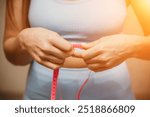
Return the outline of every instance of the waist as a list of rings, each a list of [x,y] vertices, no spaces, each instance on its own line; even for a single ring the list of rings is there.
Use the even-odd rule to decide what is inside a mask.
[[[72,57],[68,57],[68,59],[67,57],[63,65],[64,68],[83,68],[87,67],[87,66],[83,59],[79,58]]]
[[[71,57],[67,57],[69,58],[66,58],[64,63],[62,67],[67,68],[82,68],[87,67],[87,66],[83,59],[81,58]],[[78,42],[70,41],[70,42],[73,46],[76,51],[82,51],[82,49],[80,47],[81,44],[86,42]]]
[[[103,76],[104,75],[109,75],[113,73],[114,74],[118,73],[121,74],[123,73],[124,75],[124,72],[128,73],[128,71],[127,67],[126,62],[124,62],[119,65],[113,68],[103,71],[99,72],[95,72],[96,74],[100,74],[99,73]],[[35,61],[33,61],[30,68],[30,71],[34,71],[38,73],[38,72],[46,75],[54,72],[53,71],[53,70],[46,67],[42,65],[41,65]],[[61,67],[60,69],[61,71],[65,71],[69,72],[67,71],[72,72],[70,71],[74,72],[76,71],[81,72],[92,71],[90,70],[86,67],[78,68],[73,68]]]

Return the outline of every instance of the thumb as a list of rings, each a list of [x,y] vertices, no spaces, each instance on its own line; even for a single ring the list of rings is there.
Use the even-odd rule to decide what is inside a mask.
[[[81,45],[82,49],[85,49],[86,50],[93,47],[94,46],[99,42],[97,40],[89,43],[85,43]]]
[[[73,55],[74,53],[74,49],[72,48],[73,49],[68,52],[65,52],[68,57]]]
[[[73,57],[82,58],[82,55],[84,50],[81,51],[80,49],[80,51],[75,49],[73,55],[72,54]]]

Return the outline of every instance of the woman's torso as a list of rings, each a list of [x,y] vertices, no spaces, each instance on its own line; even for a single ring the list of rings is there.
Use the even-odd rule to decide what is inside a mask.
[[[31,0],[29,12],[29,18],[30,26],[33,27],[42,27],[56,32],[72,43],[80,43],[84,42],[84,43],[93,41],[98,39],[104,36],[113,34],[118,33],[121,31],[126,15],[126,4],[125,0],[75,0],[71,1],[67,0]],[[82,59],[72,57],[68,57],[64,63],[64,67],[75,68],[86,67],[86,65]]]
[[[77,0],[76,3],[66,3],[65,0],[31,0],[29,16],[29,19],[31,27],[43,27],[55,31],[72,43],[90,42],[100,38],[101,37],[107,35],[115,34],[120,32],[126,15],[125,0]],[[128,71],[125,62],[113,68],[100,72],[93,72],[86,68],[60,68],[59,72],[58,85],[58,91],[57,98],[58,100],[61,96],[63,100],[64,99],[76,99],[76,95],[84,81],[89,78],[80,95],[80,99],[135,99],[130,88],[130,83]],[[27,85],[24,99],[49,99],[50,93],[51,81],[52,83],[53,70],[47,68],[33,61],[29,71]],[[65,63],[64,67],[85,67],[84,62],[80,59],[73,58],[69,58]]]

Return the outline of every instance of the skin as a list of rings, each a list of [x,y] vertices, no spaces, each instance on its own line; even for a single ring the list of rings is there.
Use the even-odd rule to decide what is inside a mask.
[[[119,34],[117,35],[107,36],[93,42],[86,44],[82,45],[83,51],[79,53],[75,51],[74,54],[74,56],[81,58],[83,58],[89,69],[90,69],[93,71],[97,72],[109,69],[114,67],[120,64],[124,61],[129,58],[139,58],[147,60],[150,60],[150,38],[148,37],[144,37],[133,35],[129,35]],[[113,45],[112,43],[113,41]]]
[[[64,64],[65,59],[73,54],[73,49],[69,42],[64,39],[55,32],[50,31],[46,29],[40,28],[31,28],[20,31],[22,32],[18,35],[18,39],[20,44],[21,49],[28,52],[34,60],[35,60],[39,63],[43,65],[52,69],[56,69],[60,67]]]
[[[130,3],[133,7],[142,26],[146,36],[129,35],[119,34],[108,36],[103,37],[93,42],[82,45],[82,49],[85,51],[79,52],[75,51],[70,43],[64,39],[58,34],[55,32],[41,28],[30,28],[22,29],[14,34],[12,30],[13,35],[5,34],[4,44],[4,48],[5,54],[8,60],[12,63],[18,65],[25,65],[31,63],[32,59],[43,65],[47,67],[52,69],[56,69],[60,67],[77,68],[87,67],[92,70],[96,72],[106,70],[114,67],[129,58],[138,58],[146,60],[150,60],[150,35],[149,37],[150,31],[150,17],[148,11],[150,11],[150,4],[146,8],[141,5],[147,4],[147,0],[140,0],[131,0]],[[5,33],[7,31],[7,27],[6,29]],[[18,0],[13,0],[16,1]]]
[[[81,58],[83,58],[89,69],[90,69],[96,72],[106,70],[114,67],[118,65],[124,61],[129,58],[137,58],[146,60],[150,60],[150,35],[149,37],[150,31],[150,6],[150,1],[148,0],[130,0],[132,1],[127,1],[132,5],[137,16],[143,28],[143,30],[146,36],[128,35],[119,34],[115,35],[108,36],[100,38],[100,39],[90,43],[82,45],[82,47],[85,51],[81,52],[83,53],[74,52],[74,56]],[[112,43],[113,41],[113,45]]]
[[[55,32],[42,28],[25,28],[27,29],[23,29],[16,37],[9,38],[4,41],[4,48],[7,59],[12,63],[16,65],[25,65],[31,63],[32,60],[34,60],[40,64],[41,64],[51,69],[56,69],[62,67],[67,67],[71,68],[78,67],[84,67],[85,65],[84,61],[78,58],[72,57],[74,50],[71,44]],[[80,62],[80,64],[76,64],[79,62]]]

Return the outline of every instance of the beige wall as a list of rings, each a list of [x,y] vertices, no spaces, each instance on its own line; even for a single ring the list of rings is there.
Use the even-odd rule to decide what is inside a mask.
[[[22,95],[25,88],[26,77],[27,73],[28,66],[24,67],[14,66],[12,65],[5,59],[2,47],[2,41],[4,22],[4,11],[5,1],[7,0],[0,0],[0,99],[20,99]],[[136,95],[138,98],[139,99],[150,99],[150,62],[132,59],[130,60],[128,60],[129,71],[130,71],[132,78],[132,86]],[[137,34],[142,34],[142,31],[140,26],[134,14],[131,9],[129,9],[130,13],[129,12],[129,17],[126,23],[124,30],[124,32],[132,33]]]

